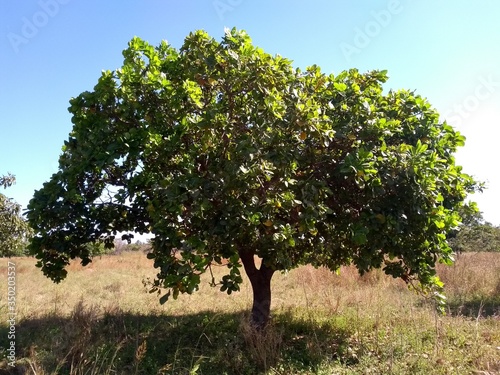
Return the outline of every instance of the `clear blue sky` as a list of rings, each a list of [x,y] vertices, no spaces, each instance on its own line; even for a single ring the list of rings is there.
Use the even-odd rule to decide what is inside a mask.
[[[2,192],[26,207],[33,194],[56,170],[61,147],[72,127],[67,107],[70,98],[93,88],[102,70],[119,68],[122,62],[121,52],[134,34],[156,45],[164,38],[178,48],[189,31],[204,29],[217,40],[222,37],[225,27],[245,29],[256,44],[271,53],[278,53],[294,61],[295,65],[302,68],[312,64],[319,64],[325,72],[335,72],[354,67],[364,71],[372,69],[387,69],[390,76],[388,87],[413,89],[430,101],[450,122],[467,136],[466,146],[458,153],[457,159],[467,172],[488,183],[489,188],[484,194],[473,196],[488,221],[500,225],[500,176],[498,165],[500,117],[500,1],[443,0],[438,2],[429,0],[315,0],[124,0],[120,1],[74,0],[0,0],[0,174],[11,172],[17,176],[17,184]]]

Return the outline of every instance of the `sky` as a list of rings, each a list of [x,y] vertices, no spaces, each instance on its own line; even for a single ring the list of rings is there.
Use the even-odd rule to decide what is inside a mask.
[[[467,137],[466,145],[456,154],[457,163],[464,167],[464,171],[485,182],[488,189],[482,194],[476,194],[470,198],[477,202],[486,220],[500,226],[500,178],[497,153],[499,148],[500,120],[500,0],[486,0],[475,2],[464,0],[312,0],[107,0],[0,0],[0,176],[9,172],[18,178],[15,185],[1,192],[26,207],[34,192],[57,171],[61,148],[72,128],[71,117],[67,109],[69,99],[93,88],[103,70],[113,70],[121,67],[123,60],[122,52],[131,38],[135,35],[157,46],[164,39],[178,49],[191,31],[202,29],[219,41],[226,27],[246,30],[255,44],[271,54],[279,54],[294,61],[294,66],[303,69],[312,64],[318,64],[325,73],[336,73],[354,67],[363,72],[374,69],[387,70],[390,78],[385,87],[391,89],[409,89],[426,98],[447,121]]]

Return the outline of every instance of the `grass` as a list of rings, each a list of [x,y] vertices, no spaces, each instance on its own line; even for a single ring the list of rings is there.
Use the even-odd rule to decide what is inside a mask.
[[[208,285],[208,277],[203,281],[199,292],[159,305],[156,295],[147,293],[141,281],[155,274],[152,263],[138,252],[98,258],[89,266],[70,265],[68,278],[60,284],[54,284],[43,276],[30,258],[15,258],[17,291],[16,368],[9,367],[5,359],[0,364],[0,374],[339,374],[499,374],[500,368],[500,254],[488,253],[462,254],[453,267],[439,267],[439,273],[446,285],[449,307],[447,316],[437,315],[431,305],[407,289],[403,283],[376,271],[360,277],[352,266],[343,268],[339,276],[322,269],[302,267],[286,274],[276,274],[273,279],[273,320],[265,335],[258,335],[248,324],[248,310],[251,304],[251,289],[246,279],[241,292],[229,296]],[[0,320],[0,359],[6,356],[8,326],[5,319]],[[0,284],[0,312],[7,313],[6,281]],[[7,259],[0,266],[1,275],[6,275]],[[224,268],[216,268],[215,273],[222,275]]]

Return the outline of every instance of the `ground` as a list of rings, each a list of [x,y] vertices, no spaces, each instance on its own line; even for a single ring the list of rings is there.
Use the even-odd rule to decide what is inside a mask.
[[[13,258],[0,260],[0,275],[6,275],[8,262],[15,263],[16,303],[16,371],[8,366],[5,350],[8,346],[8,324],[3,317],[0,323],[1,368],[17,373],[40,374],[412,374],[500,374],[500,253],[470,253],[461,255],[453,267],[439,266],[439,273],[445,283],[449,303],[447,316],[438,315],[429,301],[411,291],[402,282],[375,271],[360,278],[353,267],[344,267],[337,276],[326,270],[305,266],[285,274],[276,274],[273,279],[272,323],[264,337],[257,336],[248,325],[248,310],[251,305],[251,288],[246,278],[240,292],[229,296],[209,286],[208,275],[199,292],[190,296],[184,295],[161,306],[156,295],[147,293],[142,282],[156,273],[143,252],[127,252],[99,257],[89,266],[70,265],[68,279],[55,285],[34,267],[35,260],[31,258]],[[0,283],[0,312],[7,314],[7,281]],[[216,276],[225,270],[215,267]]]

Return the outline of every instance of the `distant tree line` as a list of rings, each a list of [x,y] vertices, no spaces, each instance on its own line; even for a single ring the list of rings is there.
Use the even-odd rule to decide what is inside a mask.
[[[500,252],[500,226],[496,226],[484,220],[482,214],[473,204],[472,206],[464,206],[460,214],[462,218],[462,224],[457,230],[450,232],[448,241],[455,253],[468,252]]]

